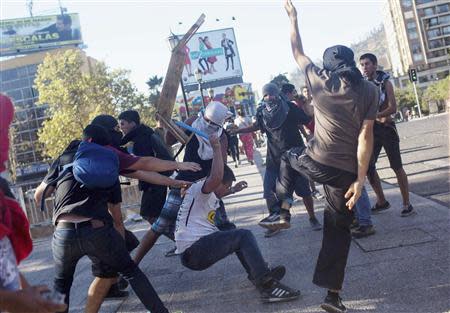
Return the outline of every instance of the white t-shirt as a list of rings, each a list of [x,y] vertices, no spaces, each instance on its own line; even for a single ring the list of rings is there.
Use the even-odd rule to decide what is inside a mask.
[[[215,225],[214,221],[216,210],[219,206],[219,200],[214,193],[204,194],[201,190],[206,180],[202,180],[195,183],[188,189],[178,213],[175,233],[176,251],[177,255],[182,253],[193,244],[202,237],[220,230]]]

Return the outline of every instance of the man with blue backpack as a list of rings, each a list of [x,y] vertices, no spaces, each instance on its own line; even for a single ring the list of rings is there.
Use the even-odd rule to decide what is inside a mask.
[[[56,274],[54,284],[55,290],[65,295],[65,303],[69,305],[70,291],[76,266],[79,260],[86,254],[93,262],[92,268],[94,277],[104,279],[109,288],[112,279],[116,277],[118,271],[129,282],[136,294],[146,308],[152,312],[168,312],[147,278],[132,260],[126,247],[124,239],[125,232],[120,211],[121,195],[118,173],[124,170],[124,162],[120,163],[120,158],[114,148],[108,146],[111,142],[111,138],[105,128],[97,125],[88,125],[84,130],[82,142],[74,141],[68,146],[66,150],[52,165],[45,179],[37,189],[35,195],[37,201],[55,191],[55,205],[53,211],[53,223],[56,225],[52,245]],[[156,170],[174,170],[173,162],[163,161],[157,164]],[[166,179],[177,182],[156,173],[148,173],[157,175],[149,180],[154,183],[160,182],[155,178],[162,177],[161,183],[165,183]],[[127,164],[140,164],[130,159]],[[96,297],[103,299],[104,294]]]

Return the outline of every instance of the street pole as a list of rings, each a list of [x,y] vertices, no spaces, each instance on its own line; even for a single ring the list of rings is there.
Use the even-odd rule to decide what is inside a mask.
[[[202,105],[204,110],[206,108],[205,105],[203,91],[202,84],[203,83],[199,82],[199,88],[201,95]]]
[[[186,95],[184,85],[183,80],[181,77],[180,82],[182,92],[185,105],[186,109],[187,118],[189,118],[190,114],[189,112],[188,103]]]
[[[419,117],[420,119],[422,116],[421,109],[419,101],[418,93],[417,92],[416,83],[414,82],[412,82],[415,95],[417,107],[418,107]]]

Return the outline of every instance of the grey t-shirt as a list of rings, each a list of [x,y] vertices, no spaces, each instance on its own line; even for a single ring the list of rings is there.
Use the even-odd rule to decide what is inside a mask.
[[[379,95],[377,89],[372,83],[362,80],[360,84],[353,86],[348,85],[341,79],[334,75],[332,78],[329,72],[311,63],[306,67],[306,81],[309,86],[314,102],[315,128],[314,138],[308,142],[306,153],[314,160],[319,163],[337,168],[353,173],[357,174],[357,155],[358,137],[362,124],[364,120],[375,120],[377,111]]]

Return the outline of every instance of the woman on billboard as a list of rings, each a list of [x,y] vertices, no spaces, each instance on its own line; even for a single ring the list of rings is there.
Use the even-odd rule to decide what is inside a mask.
[[[234,59],[235,53],[233,48],[234,42],[231,40],[227,38],[225,33],[223,33],[222,36],[221,46],[223,47],[227,65],[226,66],[226,71],[228,71],[229,67],[229,63],[231,60],[231,66],[233,71],[234,69]]]

